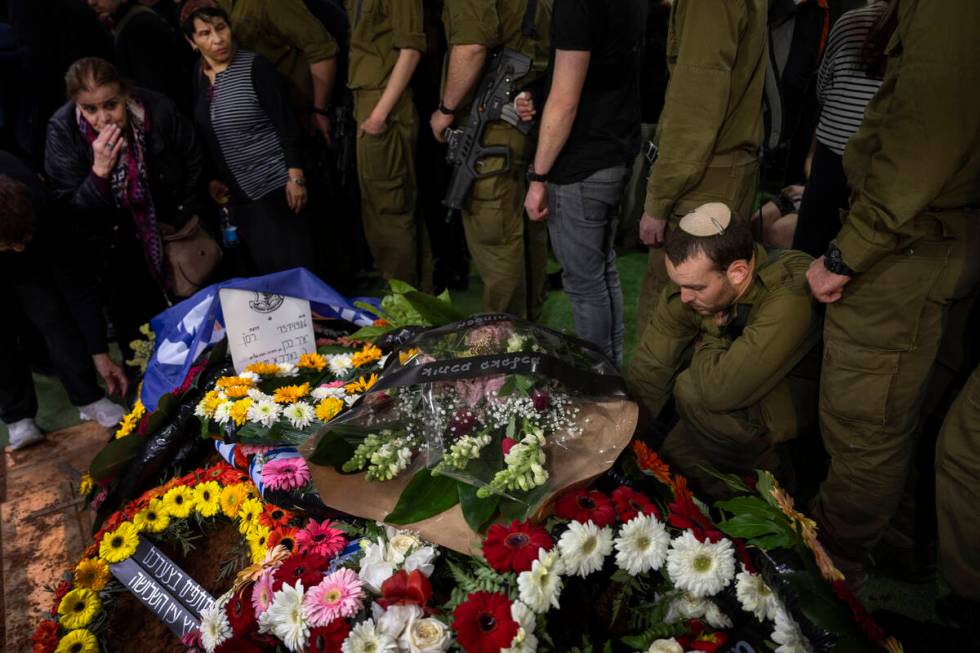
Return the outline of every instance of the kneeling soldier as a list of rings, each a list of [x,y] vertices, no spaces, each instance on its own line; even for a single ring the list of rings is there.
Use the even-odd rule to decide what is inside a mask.
[[[654,418],[673,395],[681,421],[668,435],[660,450],[662,456],[709,494],[720,495],[725,489],[704,467],[742,475],[760,467],[791,479],[792,467],[781,445],[816,423],[816,407],[821,320],[804,277],[812,257],[797,251],[769,253],[753,239],[745,216],[734,216],[724,204],[709,202],[685,216],[667,239],[665,264],[671,283],[665,288],[645,330],[629,371],[631,389]]]

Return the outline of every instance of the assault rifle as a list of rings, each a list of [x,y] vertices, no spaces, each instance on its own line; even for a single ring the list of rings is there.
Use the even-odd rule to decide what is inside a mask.
[[[349,94],[334,106],[332,119],[334,148],[336,148],[336,169],[338,182],[341,188],[346,188],[351,177],[356,177],[356,148],[357,126],[353,116],[353,106],[352,99]]]
[[[461,210],[476,180],[507,173],[511,165],[511,148],[505,145],[484,146],[482,142],[484,133],[489,123],[502,120],[526,135],[530,131],[533,123],[520,121],[513,103],[518,90],[518,81],[527,75],[531,68],[532,61],[529,57],[510,49],[504,48],[492,54],[474,99],[467,119],[459,129],[446,129],[445,138],[448,146],[447,160],[453,167],[448,188],[443,203],[447,208],[447,222],[451,220],[453,211]],[[484,158],[503,157],[505,165],[501,169],[482,174],[478,168]]]

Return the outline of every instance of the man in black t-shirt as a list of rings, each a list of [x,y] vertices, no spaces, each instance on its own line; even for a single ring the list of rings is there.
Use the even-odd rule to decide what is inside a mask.
[[[530,185],[524,204],[532,220],[547,220],[552,247],[563,268],[563,285],[571,301],[578,335],[599,345],[614,361],[621,364],[624,328],[623,303],[614,247],[616,214],[629,164],[639,149],[640,132],[640,102],[638,78],[649,0],[555,0],[551,28],[552,58],[536,156],[528,174]]]

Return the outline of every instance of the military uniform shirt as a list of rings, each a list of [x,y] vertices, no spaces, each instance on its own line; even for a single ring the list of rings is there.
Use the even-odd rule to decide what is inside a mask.
[[[353,91],[380,90],[385,88],[402,48],[424,52],[428,44],[423,29],[423,10],[421,0],[345,0],[351,25],[349,86]]]
[[[645,331],[630,370],[630,382],[632,389],[652,415],[656,416],[672,394],[674,382],[693,344],[694,352],[688,371],[708,411],[721,413],[747,408],[757,403],[776,386],[797,363],[803,359],[819,339],[821,322],[806,282],[806,272],[813,259],[802,252],[787,250],[771,260],[763,246],[756,244],[756,269],[753,282],[736,304],[736,316],[727,326],[718,327],[713,316],[703,316],[682,302],[679,287],[671,282],[665,289],[649,326]]]
[[[667,41],[667,61],[670,74],[664,107],[657,128],[658,158],[651,171],[645,205],[645,212],[660,219],[673,219],[674,203],[696,188],[713,156],[739,152],[756,155],[762,139],[762,98],[767,61],[767,0],[675,0],[670,17]]]
[[[553,0],[538,0],[534,21],[536,38],[527,38],[521,31],[528,0],[446,0],[443,10],[443,18],[449,46],[464,45],[483,45],[489,48],[506,47],[530,57],[533,61],[532,72],[522,80],[526,84],[546,71],[549,57],[549,25]]]
[[[888,62],[885,77],[877,94],[866,107],[864,122],[845,150],[843,164],[852,193],[851,209],[835,241],[845,263],[857,272],[867,271],[877,260],[924,235],[915,218],[925,211],[980,206],[980,56],[976,56],[980,28],[980,2],[953,0],[903,0],[899,5],[898,27],[886,48]]]

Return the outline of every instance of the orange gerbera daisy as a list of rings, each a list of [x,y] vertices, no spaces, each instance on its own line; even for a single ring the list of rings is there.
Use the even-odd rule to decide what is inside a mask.
[[[275,390],[273,394],[273,399],[276,403],[283,404],[292,404],[309,394],[310,388],[310,383],[304,383],[300,385],[283,386]]]
[[[279,373],[279,365],[275,363],[265,362],[256,362],[246,367],[245,371],[254,373],[260,376],[273,376]]]
[[[666,485],[673,487],[669,466],[651,449],[642,441],[636,440],[632,444],[632,448],[636,458],[638,466],[644,471],[653,476]]]
[[[373,372],[369,378],[362,376],[357,380],[347,384],[344,386],[346,394],[350,395],[367,392],[378,380],[378,375]]]
[[[381,349],[372,344],[366,344],[362,350],[357,352],[352,355],[352,363],[353,367],[360,367],[376,361],[380,359],[382,355]]]

